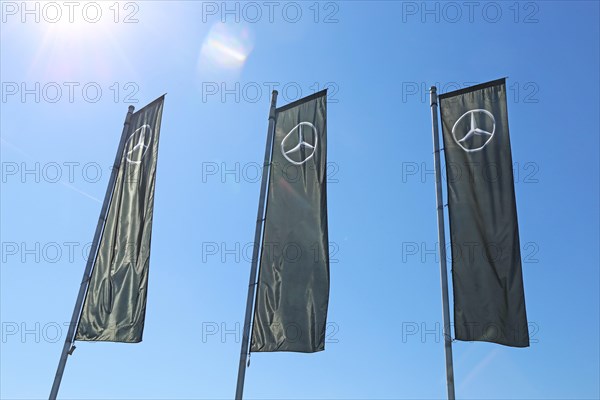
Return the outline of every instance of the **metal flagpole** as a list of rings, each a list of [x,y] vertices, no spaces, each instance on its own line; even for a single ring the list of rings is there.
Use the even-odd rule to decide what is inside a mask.
[[[452,356],[452,340],[450,330],[449,298],[448,291],[447,266],[444,223],[443,204],[441,182],[440,151],[438,125],[438,114],[437,109],[438,105],[437,88],[433,85],[430,89],[430,100],[434,154],[435,183],[438,230],[438,243],[440,255],[440,270],[443,313],[443,330],[445,351],[447,388],[448,400],[455,400],[453,363]]]
[[[106,219],[110,200],[114,187],[118,170],[119,172],[124,147],[125,147],[130,120],[134,110],[134,106],[130,105],[127,112],[121,137],[104,200],[87,261],[80,288],[59,362],[51,391],[49,398],[51,400],[55,400],[57,396],[66,364],[68,355],[72,354],[75,348],[74,343],[75,330],[89,282],[92,268],[97,250],[99,246],[100,238]]]
[[[250,343],[250,331],[253,307],[253,302],[255,294],[259,252],[264,222],[264,213],[266,197],[269,167],[271,159],[271,151],[274,134],[276,104],[278,92],[275,89],[272,94],[269,116],[268,129],[263,167],[263,172],[259,200],[255,232],[254,244],[251,265],[248,291],[240,358],[235,399],[241,400],[243,396],[244,382]]]

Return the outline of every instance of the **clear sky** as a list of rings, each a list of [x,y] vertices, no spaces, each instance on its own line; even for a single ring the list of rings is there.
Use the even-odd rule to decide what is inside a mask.
[[[128,105],[139,108],[167,91],[160,142],[147,314],[142,344],[79,343],[66,368],[59,397],[76,399],[125,398],[230,398],[234,395],[259,187],[258,166],[262,163],[271,87],[280,89],[279,106],[329,86],[328,145],[329,172],[328,202],[331,249],[331,291],[326,351],[315,354],[259,353],[252,356],[245,389],[246,398],[444,398],[446,393],[441,322],[440,272],[434,251],[437,239],[430,112],[426,89],[436,83],[442,92],[507,76],[509,116],[527,310],[532,347],[520,350],[488,343],[453,343],[457,396],[461,398],[600,398],[599,371],[599,11],[598,2],[555,1],[521,2],[255,2],[136,1],[65,4],[3,1],[1,31],[1,319],[2,324],[0,397],[4,398],[47,398],[85,264],[84,255],[94,231]]]

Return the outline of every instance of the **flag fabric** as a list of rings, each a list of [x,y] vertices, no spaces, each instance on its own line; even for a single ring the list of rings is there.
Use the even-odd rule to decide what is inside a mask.
[[[455,337],[459,340],[492,342],[515,347],[529,347],[528,324],[526,314],[518,227],[508,122],[505,78],[439,96],[446,165],[451,242]]]
[[[326,177],[327,126],[326,91],[322,91],[277,109],[276,108],[274,140],[272,151],[265,222],[251,342],[251,352],[289,351],[310,353],[324,350],[329,293],[329,264]]]
[[[78,325],[75,340],[86,341],[107,341],[136,343],[142,340],[145,317],[155,184],[160,129],[164,100],[164,95],[135,113],[131,117],[119,168],[96,258]]]

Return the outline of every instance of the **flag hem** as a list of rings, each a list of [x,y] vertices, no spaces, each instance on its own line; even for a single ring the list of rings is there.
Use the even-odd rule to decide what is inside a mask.
[[[328,88],[326,88],[322,90],[306,97],[304,97],[286,105],[280,107],[275,110],[278,113],[294,107],[306,102],[310,101],[323,96],[326,96]]]
[[[489,87],[498,86],[506,82],[506,77],[483,83],[453,91],[438,95],[438,99],[443,99],[456,96],[475,91],[484,89]]]

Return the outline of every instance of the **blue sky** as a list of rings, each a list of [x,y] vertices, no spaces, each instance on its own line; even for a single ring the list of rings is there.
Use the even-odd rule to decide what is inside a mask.
[[[21,2],[2,2],[1,55],[1,301],[2,340],[0,394],[2,398],[44,398],[48,395],[85,263],[83,253],[91,241],[128,104],[139,108],[167,91],[160,142],[146,325],[142,344],[80,343],[68,362],[60,393],[60,398],[233,398],[243,318],[259,187],[256,166],[262,164],[271,87],[280,89],[279,106],[329,86],[328,131],[329,187],[329,237],[333,245],[327,350],[317,354],[253,354],[246,378],[245,398],[442,398],[446,397],[438,264],[434,253],[437,237],[428,87],[436,83],[442,92],[507,76],[509,114],[526,299],[532,347],[517,349],[486,343],[453,343],[457,396],[461,398],[599,398],[599,307],[599,6],[597,2],[430,2],[306,2],[247,3],[142,1],[126,3],[81,3],[71,15],[65,3],[27,3],[33,14],[25,13]]]

